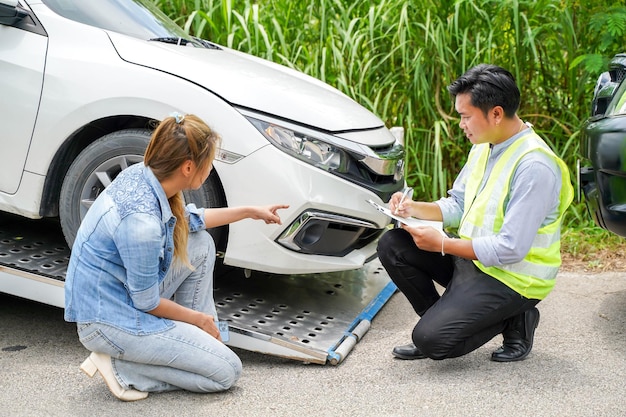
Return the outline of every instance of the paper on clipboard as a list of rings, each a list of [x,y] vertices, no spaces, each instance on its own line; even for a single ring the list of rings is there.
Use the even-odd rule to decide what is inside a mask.
[[[434,228],[439,231],[441,235],[447,237],[446,233],[443,230],[443,224],[441,221],[437,221],[420,219],[412,217],[406,218],[395,215],[387,208],[378,204],[372,200],[366,200],[379,211],[383,213],[389,217],[398,221],[411,227],[424,226],[429,226]]]

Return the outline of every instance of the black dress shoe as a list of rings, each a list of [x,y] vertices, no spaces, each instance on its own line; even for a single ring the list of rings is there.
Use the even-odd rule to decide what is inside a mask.
[[[423,359],[427,357],[411,342],[410,344],[399,346],[394,347],[392,354],[399,359],[409,360]]]
[[[534,307],[524,313],[511,319],[507,325],[508,327],[503,333],[504,338],[503,345],[498,349],[492,353],[491,360],[498,362],[506,362],[519,361],[525,359],[532,349],[535,330],[537,328],[540,316],[538,309]]]

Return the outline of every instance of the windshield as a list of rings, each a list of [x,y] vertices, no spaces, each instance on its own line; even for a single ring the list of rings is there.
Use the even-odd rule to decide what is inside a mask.
[[[146,40],[167,40],[191,38],[184,31],[163,13],[149,0],[43,0],[43,3],[56,13],[64,17],[78,22]],[[191,42],[200,47],[200,42]],[[190,41],[185,40],[184,42],[176,42],[185,44]]]

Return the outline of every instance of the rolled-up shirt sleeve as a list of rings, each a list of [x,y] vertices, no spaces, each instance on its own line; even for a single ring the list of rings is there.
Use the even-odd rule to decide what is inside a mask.
[[[197,208],[195,204],[191,203],[186,206],[186,210],[188,215],[189,221],[189,228],[190,232],[195,232],[206,229],[206,226],[204,220],[204,208]]]
[[[123,265],[126,270],[126,280],[125,284],[133,305],[137,309],[145,312],[150,311],[157,307],[160,303],[159,284],[159,269],[160,259],[163,255],[164,241],[161,225],[156,217],[149,214],[138,213],[127,216],[123,219],[116,231],[115,240]]]

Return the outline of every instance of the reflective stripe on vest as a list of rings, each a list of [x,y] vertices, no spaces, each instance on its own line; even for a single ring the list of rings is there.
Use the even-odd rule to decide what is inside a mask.
[[[554,222],[540,228],[535,237],[528,253],[523,260],[514,264],[488,267],[476,260],[474,262],[479,269],[502,282],[527,298],[543,299],[550,292],[554,285],[554,280],[561,262],[560,253],[560,229],[562,217],[573,198],[573,189],[569,179],[569,170],[562,160],[558,158],[539,136],[529,128],[529,132],[518,139],[506,149],[495,164],[482,190],[478,191],[482,182],[490,151],[489,144],[474,145],[468,158],[469,176],[466,181],[464,214],[459,227],[460,238],[469,239],[495,235],[499,232],[504,221],[504,209],[514,171],[522,157],[532,151],[540,151],[551,157],[557,164],[561,172],[561,187],[558,216]]]

